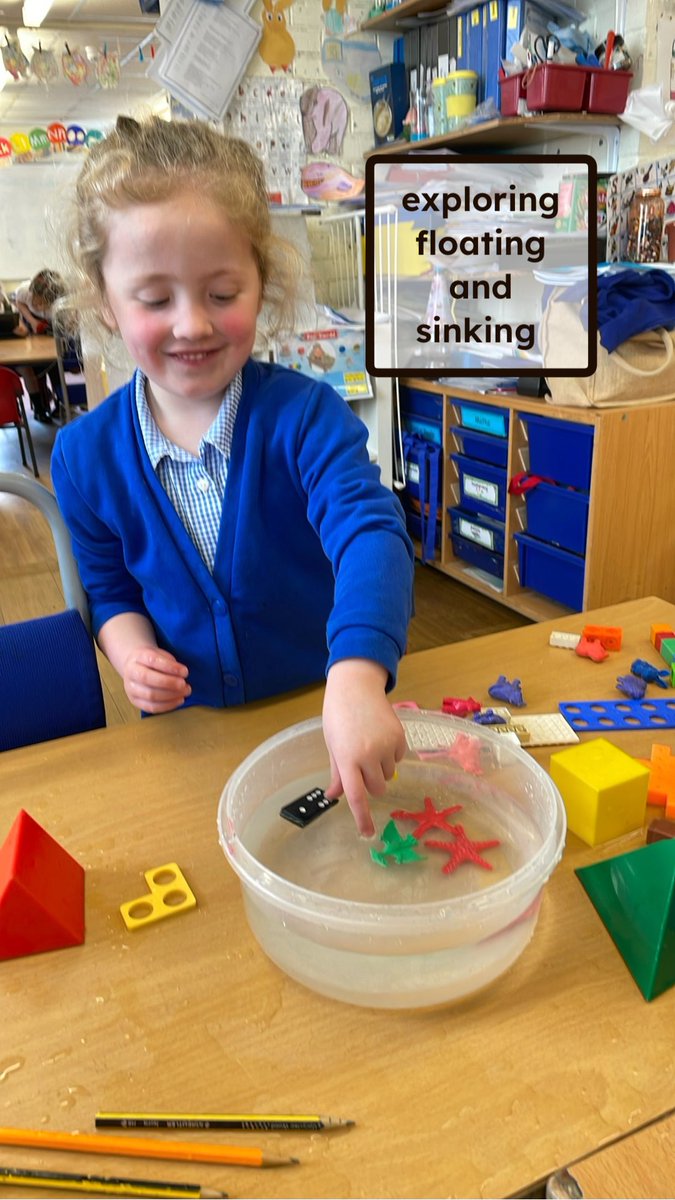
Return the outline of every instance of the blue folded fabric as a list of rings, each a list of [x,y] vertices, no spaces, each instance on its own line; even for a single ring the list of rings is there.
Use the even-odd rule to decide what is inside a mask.
[[[597,316],[598,328],[601,344],[610,353],[634,335],[659,327],[675,328],[675,277],[666,271],[654,268],[642,271],[630,269],[603,274],[598,279]]]

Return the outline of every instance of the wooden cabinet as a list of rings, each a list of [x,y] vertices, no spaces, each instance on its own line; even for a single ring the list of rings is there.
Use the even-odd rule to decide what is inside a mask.
[[[675,602],[675,490],[671,485],[669,467],[675,456],[675,402],[611,409],[566,408],[515,395],[479,394],[463,388],[409,378],[402,387],[441,398],[443,467],[440,547],[433,562],[433,567],[537,621],[578,609],[591,609],[650,594]],[[528,543],[527,497],[523,495],[497,494],[494,466],[483,470],[474,445],[469,444],[469,464],[457,456],[468,451],[461,438],[466,405],[488,413],[487,425],[506,428],[503,452],[505,486],[517,474],[538,468],[529,454],[542,432],[550,452],[546,477],[556,479],[557,510],[574,498],[589,503],[584,553],[563,548],[553,528],[554,541],[536,538],[532,553],[550,556],[553,586],[545,590],[556,594],[558,563],[570,564],[578,573],[578,602],[566,605],[525,584],[521,577],[518,535],[526,534]],[[484,575],[479,563],[468,562],[453,550],[451,510],[459,508],[475,515],[474,499],[479,496],[477,524],[492,503],[504,507],[493,515],[503,523],[503,562],[500,576]],[[585,479],[576,479],[574,495],[568,490],[566,472],[556,467],[568,434],[578,441],[579,456],[589,455],[587,489],[578,487]],[[537,563],[539,577],[549,569],[546,557]],[[481,485],[489,505],[480,504]]]

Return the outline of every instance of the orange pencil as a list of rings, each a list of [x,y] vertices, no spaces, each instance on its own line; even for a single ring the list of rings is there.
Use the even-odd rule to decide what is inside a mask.
[[[0,1127],[0,1144],[16,1146],[159,1159],[260,1167],[290,1165],[298,1162],[297,1158],[285,1158],[264,1154],[261,1149],[234,1145],[210,1145],[187,1141],[141,1138],[120,1136],[8,1128]]]

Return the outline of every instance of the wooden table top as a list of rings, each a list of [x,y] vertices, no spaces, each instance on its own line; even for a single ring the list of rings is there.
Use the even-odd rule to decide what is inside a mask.
[[[284,727],[321,712],[320,688],[230,711],[196,709],[0,754],[0,842],[23,807],[86,868],[86,940],[83,946],[0,963],[0,1099],[4,1124],[41,1129],[92,1131],[96,1110],[315,1112],[354,1118],[356,1127],[335,1133],[191,1134],[193,1138],[262,1145],[270,1153],[298,1155],[301,1165],[270,1171],[0,1149],[0,1164],[194,1181],[250,1197],[450,1197],[509,1196],[674,1108],[675,988],[646,1003],[572,870],[642,843],[641,833],[593,850],[569,834],[565,855],[546,888],[534,939],[508,973],[475,997],[438,1010],[407,1012],[362,1009],[324,998],[295,983],[268,960],[248,930],[238,881],[217,842],[216,813],[220,793],[232,769],[261,741]],[[624,648],[599,665],[547,645],[552,628],[580,631],[584,617],[567,617],[405,657],[395,697],[436,709],[444,695],[486,697],[498,674],[521,677],[528,713],[556,711],[557,701],[619,697],[613,683],[637,656],[658,662],[648,638],[651,621],[675,622],[675,605],[647,598],[587,614],[591,621],[624,627]],[[124,929],[118,905],[145,892],[144,870],[177,860],[198,898],[197,910],[131,934]],[[631,753],[647,755],[654,735],[647,731],[606,735]],[[551,749],[532,752],[546,766]],[[675,730],[658,737],[675,747]]]
[[[23,338],[13,337],[0,339],[0,365],[12,367],[18,365],[27,366],[56,360],[57,356],[55,339],[51,336],[39,335],[34,335]]]
[[[621,1139],[571,1167],[571,1174],[585,1197],[592,1197],[596,1200],[653,1200],[672,1197],[674,1189],[673,1150],[675,1143],[675,1114],[658,1120],[628,1137]]]

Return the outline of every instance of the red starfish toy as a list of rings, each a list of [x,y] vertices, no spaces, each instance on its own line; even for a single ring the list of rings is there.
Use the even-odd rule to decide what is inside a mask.
[[[492,870],[493,865],[482,858],[478,852],[501,845],[499,840],[474,841],[468,838],[462,826],[458,825],[451,828],[455,839],[453,842],[429,841],[424,842],[426,846],[447,851],[450,856],[449,861],[442,867],[443,873],[452,873],[463,861],[471,862],[485,869]]]
[[[395,819],[406,819],[418,821],[417,827],[412,831],[412,835],[417,839],[430,830],[436,828],[445,830],[453,833],[456,827],[447,822],[446,817],[462,809],[463,805],[455,805],[442,810],[436,810],[431,797],[424,797],[424,811],[418,812],[399,810],[391,813],[391,817]]]

